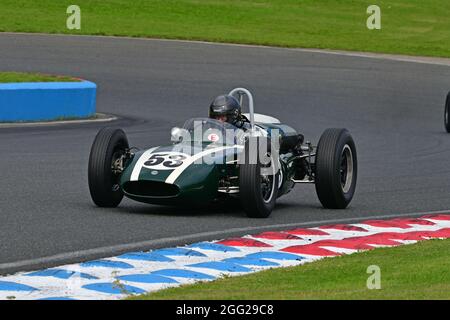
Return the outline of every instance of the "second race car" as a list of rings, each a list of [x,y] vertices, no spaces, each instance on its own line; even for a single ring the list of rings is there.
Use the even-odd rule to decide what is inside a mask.
[[[446,99],[444,111],[444,122],[445,128],[448,133],[450,133],[450,92],[448,92]]]

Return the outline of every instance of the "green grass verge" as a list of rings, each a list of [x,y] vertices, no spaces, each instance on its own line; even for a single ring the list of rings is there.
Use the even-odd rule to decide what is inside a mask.
[[[75,3],[81,7],[81,30],[70,30],[66,29],[67,8],[74,1],[64,0],[59,1],[49,0],[1,0],[0,5],[0,31],[86,34],[185,39],[295,47],[305,47],[395,53],[402,54],[450,57],[450,1],[446,0],[352,0],[341,1],[331,0],[175,0],[137,0],[133,1],[121,0],[79,0]],[[382,15],[382,30],[368,30],[366,26],[368,15],[366,11],[368,6],[375,3],[380,6]]]
[[[52,75],[36,73],[9,72],[0,72],[0,83],[8,83],[31,82],[75,82],[80,80],[75,78],[64,76]]]
[[[211,282],[206,282],[169,289],[131,298],[132,299],[178,299],[182,300],[197,299],[346,299],[450,299],[450,239],[424,241],[411,245],[406,245],[393,248],[381,248],[355,254],[325,259],[295,267],[272,269],[244,276],[224,278]],[[366,273],[369,265],[378,265],[381,270],[381,289],[369,290],[366,286],[367,279],[371,275]]]

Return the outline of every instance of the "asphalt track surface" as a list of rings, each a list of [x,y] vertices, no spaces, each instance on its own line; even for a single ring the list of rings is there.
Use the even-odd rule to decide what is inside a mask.
[[[1,175],[0,200],[0,274],[105,256],[131,249],[147,249],[247,233],[254,228],[267,226],[289,224],[317,225],[342,219],[347,222],[368,217],[450,209],[450,136],[443,130],[443,111],[445,96],[450,87],[450,67],[440,65],[424,64],[273,48],[150,40],[112,38],[0,34],[0,71],[30,71],[78,76],[96,82],[99,86],[97,111],[120,116],[114,125],[124,128],[131,144],[142,148],[169,143],[171,127],[182,124],[187,118],[207,115],[208,106],[213,97],[238,86],[246,87],[254,93],[256,112],[273,115],[305,134],[307,139],[316,142],[326,127],[348,127],[356,142],[359,162],[357,191],[350,207],[345,210],[326,210],[321,208],[313,185],[298,186],[289,194],[279,199],[276,209],[268,219],[248,219],[236,204],[199,208],[175,208],[147,205],[124,200],[118,209],[99,209],[91,202],[87,181],[87,166],[90,147],[96,132],[106,124],[101,123],[19,128],[0,128]]]

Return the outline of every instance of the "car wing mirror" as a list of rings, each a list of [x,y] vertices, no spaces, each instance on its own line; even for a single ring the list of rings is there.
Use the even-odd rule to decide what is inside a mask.
[[[181,142],[183,139],[183,133],[181,128],[177,127],[173,127],[171,130],[171,141],[175,143]]]

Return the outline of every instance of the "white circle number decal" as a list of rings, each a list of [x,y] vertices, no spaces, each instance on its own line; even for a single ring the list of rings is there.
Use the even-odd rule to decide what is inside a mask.
[[[184,160],[186,160],[189,156],[185,154],[177,152],[167,151],[169,152],[163,152],[151,154],[149,158],[146,161],[143,166],[149,169],[156,170],[169,170],[174,169],[182,165]]]

